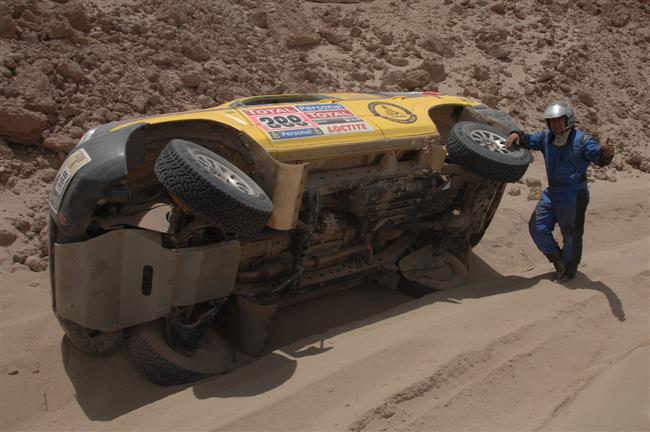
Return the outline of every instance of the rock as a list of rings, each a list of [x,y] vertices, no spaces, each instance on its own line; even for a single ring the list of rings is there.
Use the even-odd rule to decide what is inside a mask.
[[[131,102],[131,106],[138,112],[141,113],[145,113],[149,99],[149,95],[142,93],[137,93],[133,98]]]
[[[57,173],[57,170],[50,168],[46,168],[40,172],[39,176],[42,181],[46,183],[51,183],[54,179]]]
[[[27,218],[24,217],[20,218],[14,218],[12,222],[14,227],[19,231],[25,234],[31,231],[32,226],[30,220]]]
[[[618,154],[616,154],[613,159],[611,163],[612,166],[618,171],[622,171],[625,167],[625,163],[622,157]]]
[[[8,372],[8,375],[13,376],[18,375],[19,371],[14,369]]]
[[[190,41],[185,43],[182,47],[181,51],[188,59],[199,62],[210,60],[211,57],[210,54],[203,44],[199,42],[195,41]]]
[[[288,48],[307,48],[319,45],[321,37],[310,27],[310,21],[292,1],[288,0],[279,0],[274,2],[268,1],[262,3],[259,10],[265,14],[268,27],[274,39],[278,40]]]
[[[75,39],[74,29],[70,25],[67,20],[59,20],[55,19],[47,22],[44,27],[45,32],[48,38],[53,40],[58,39],[71,40]]]
[[[165,52],[158,53],[151,57],[152,62],[157,65],[164,66],[172,64],[174,60],[174,56],[172,52],[167,51]],[[147,71],[155,69],[157,71],[154,65],[147,68]]]
[[[430,77],[427,71],[420,69],[411,69],[413,70],[401,71],[393,71],[389,72],[382,77],[382,84],[387,85],[395,85],[401,89],[411,91],[418,89],[421,89],[430,83]]]
[[[419,67],[420,69],[425,70],[429,74],[429,78],[432,82],[437,83],[444,81],[447,77],[444,64],[433,60],[424,60]]]
[[[394,40],[393,37],[392,33],[387,32],[383,32],[379,37],[379,40],[382,45],[387,46],[392,45]]]
[[[542,187],[542,183],[540,179],[534,178],[527,178],[526,177],[525,182],[528,188],[540,188]]]
[[[362,35],[362,30],[360,27],[356,26],[355,26],[350,29],[350,35],[355,38],[356,38]]]
[[[326,40],[331,44],[335,45],[339,45],[340,44],[346,40],[346,37],[342,34],[334,32],[330,30],[324,28],[319,30],[319,34],[322,38]]]
[[[496,3],[491,6],[490,5],[490,10],[500,15],[505,15],[506,11],[506,10],[503,4],[501,3]]]
[[[542,190],[537,188],[529,190],[529,192],[527,198],[527,200],[532,201],[539,200],[541,196]]]
[[[88,33],[91,29],[91,25],[88,17],[86,14],[83,4],[79,1],[73,1],[75,2],[68,3],[64,11],[64,15],[68,21],[71,27],[84,33]]]
[[[617,8],[615,12],[610,15],[608,20],[608,24],[616,28],[620,28],[626,26],[630,20],[630,13],[626,12],[626,8]]]
[[[27,257],[25,261],[25,265],[31,270],[34,272],[38,272],[43,271],[47,269],[47,262],[43,259],[35,255],[34,255]]]
[[[351,78],[356,81],[360,82],[364,82],[368,80],[367,72],[363,71],[354,71],[350,73]]]
[[[39,68],[31,65],[18,68],[11,85],[21,93],[25,99],[24,107],[32,111],[48,114],[57,112],[57,105],[54,99],[56,91],[45,72]],[[47,71],[47,60],[41,59],[40,65]]]
[[[637,152],[633,152],[635,153],[630,154],[626,160],[629,165],[635,168],[644,172],[650,172],[650,161],[645,157]]]
[[[585,91],[580,91],[578,94],[578,98],[581,102],[590,107],[594,107],[595,103],[594,99],[591,94],[590,94]]]
[[[205,73],[202,68],[198,68],[185,72],[181,72],[180,77],[182,84],[186,87],[190,88],[194,88],[198,86],[205,78]]]
[[[4,66],[0,66],[0,76],[4,77],[5,78],[11,78],[13,75],[12,71]]]
[[[472,77],[478,81],[485,81],[489,79],[490,77],[489,68],[485,66],[475,64],[473,67],[473,72]]]
[[[398,67],[407,66],[409,63],[408,59],[403,57],[389,56],[388,56],[386,60],[389,63],[395,66],[400,66]]]
[[[540,82],[547,82],[553,80],[555,77],[555,72],[549,70],[545,70],[538,76],[537,81]]]
[[[268,24],[266,20],[266,13],[263,11],[256,11],[251,17],[253,24],[259,27],[264,29],[268,29]]]
[[[212,107],[216,105],[216,103],[212,97],[202,94],[197,99],[198,105],[203,109]]]
[[[183,86],[182,82],[176,73],[171,71],[165,71],[161,73],[158,84],[160,92],[165,96],[170,96],[174,94],[177,90]]]
[[[455,53],[451,43],[444,39],[438,37],[434,35],[431,35],[424,39],[420,44],[421,47],[427,51],[434,52],[446,58],[450,58],[454,57]]]
[[[508,194],[512,196],[517,196],[521,195],[522,191],[520,187],[516,186],[513,187],[512,187],[508,190]]]
[[[9,39],[17,39],[17,27],[7,7],[3,5],[0,8],[0,38]]]
[[[14,157],[14,153],[4,139],[0,138],[0,158],[3,159],[10,159]]]
[[[14,263],[23,264],[25,264],[27,257],[30,256],[30,252],[28,250],[24,249],[13,254],[12,259]]]
[[[48,124],[47,117],[43,114],[24,109],[15,102],[7,101],[2,102],[0,98],[0,136],[11,142],[29,145],[34,145],[40,140],[42,132],[46,129]]]
[[[67,78],[76,83],[84,81],[85,76],[81,67],[78,63],[70,60],[62,61],[56,69],[57,73],[58,73],[65,78]]]
[[[509,59],[510,55],[511,55],[512,49],[509,45],[499,44],[493,44],[488,47],[486,51],[490,55],[500,60],[505,60]]]
[[[17,238],[17,237],[16,233],[5,228],[0,228],[0,246],[5,247],[9,246],[13,244]]]
[[[40,70],[42,72],[46,75],[50,73],[54,70],[54,66],[50,60],[43,58],[36,60],[33,64],[33,66]]]
[[[43,147],[55,152],[62,152],[66,154],[76,146],[77,142],[69,137],[61,135],[52,135],[43,140]]]

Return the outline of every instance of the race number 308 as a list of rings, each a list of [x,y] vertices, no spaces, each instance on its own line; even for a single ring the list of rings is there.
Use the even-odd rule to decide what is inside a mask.
[[[269,128],[276,129],[283,128],[290,128],[299,126],[303,127],[309,125],[309,123],[305,121],[297,115],[278,115],[270,117],[258,117],[259,122]]]

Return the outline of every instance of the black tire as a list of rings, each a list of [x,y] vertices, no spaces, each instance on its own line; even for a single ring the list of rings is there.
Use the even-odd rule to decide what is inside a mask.
[[[127,340],[127,348],[131,359],[134,364],[150,381],[163,386],[186,384],[229,371],[234,363],[234,354],[228,345],[214,330],[208,329],[199,342],[199,347],[192,351],[191,355],[180,353],[171,348],[164,339],[165,321],[162,319],[137,326],[132,331]]]
[[[227,233],[232,233],[241,238],[252,238],[263,229],[273,210],[272,202],[261,188],[241,170],[219,155],[197,144],[179,139],[173,139],[162,151],[155,164],[154,170],[158,178],[170,194],[182,203],[193,213],[218,227]]]
[[[521,148],[512,151],[505,149],[505,140],[504,133],[494,127],[485,124],[474,122],[459,122],[454,125],[449,134],[447,146],[447,151],[451,159],[464,168],[484,178],[501,182],[514,182],[523,177],[531,160],[531,155],[527,149]]]

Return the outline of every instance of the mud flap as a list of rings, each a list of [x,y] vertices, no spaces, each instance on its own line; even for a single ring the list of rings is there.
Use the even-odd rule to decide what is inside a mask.
[[[269,331],[270,324],[278,309],[278,303],[265,305],[256,303],[242,296],[237,296],[234,300],[227,305],[225,311],[220,315],[222,319],[221,322],[230,339],[241,352],[250,356],[259,356],[264,350]]]

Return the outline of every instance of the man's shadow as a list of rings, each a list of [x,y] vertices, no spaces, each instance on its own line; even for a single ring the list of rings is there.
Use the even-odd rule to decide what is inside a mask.
[[[621,300],[612,288],[600,281],[593,281],[585,274],[579,271],[574,279],[561,284],[570,289],[589,289],[603,293],[607,299],[612,313],[618,320],[622,322],[626,321],[625,314]]]
[[[544,280],[551,280],[553,272],[526,277],[513,275],[509,276],[502,275],[491,267],[477,255],[472,255],[470,259],[470,285],[474,285],[473,281],[494,279],[503,281],[505,283],[491,284],[486,284],[478,289],[476,293],[479,297],[497,294],[501,291],[514,291],[531,287]],[[561,282],[555,282],[571,290],[586,289],[601,292],[607,299],[612,313],[618,320],[622,322],[626,320],[622,302],[613,289],[601,281],[593,280],[587,275],[579,271],[575,277],[569,281]]]

